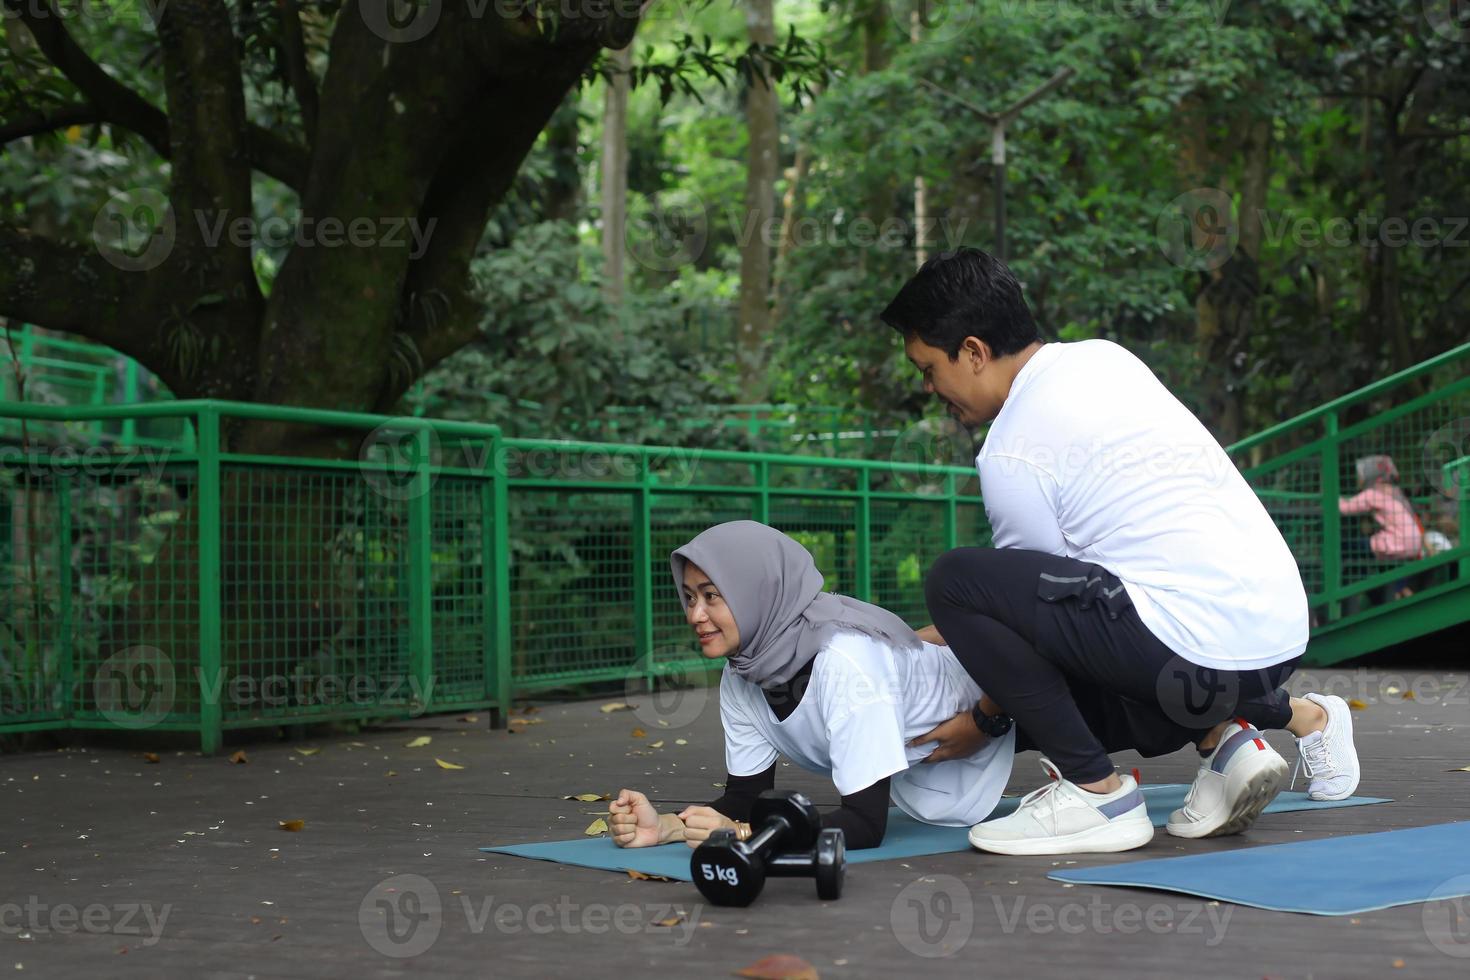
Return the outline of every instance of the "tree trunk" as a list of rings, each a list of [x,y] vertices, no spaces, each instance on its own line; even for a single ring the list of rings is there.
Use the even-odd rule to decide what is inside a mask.
[[[787,182],[782,201],[782,220],[773,276],[774,307],[772,315],[772,330],[778,330],[785,317],[788,295],[785,283],[792,255],[796,247],[796,224],[802,213],[801,199],[802,186],[810,167],[810,152],[807,145],[802,144],[797,147],[794,164],[787,172]]]
[[[628,155],[626,135],[627,108],[630,89],[628,72],[632,64],[632,45],[612,53],[609,60],[617,73],[607,85],[604,106],[601,166],[602,242],[604,260],[605,292],[613,304],[621,303],[624,287],[626,244],[626,204],[628,180]]]
[[[767,237],[774,218],[774,191],[779,162],[778,103],[773,81],[758,73],[744,95],[748,132],[748,159],[747,163],[745,240],[740,242],[741,270],[738,311],[738,348],[742,389],[746,401],[763,402],[767,390],[766,359],[771,327],[771,247]],[[751,43],[770,46],[775,44],[774,0],[747,0],[746,21]]]

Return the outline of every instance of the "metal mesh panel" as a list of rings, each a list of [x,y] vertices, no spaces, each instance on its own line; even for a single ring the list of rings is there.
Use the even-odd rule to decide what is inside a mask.
[[[930,623],[924,596],[924,574],[935,559],[946,550],[944,523],[944,504],[918,500],[898,502],[885,500],[872,503],[871,558],[872,601],[904,618],[911,626],[918,628]]]
[[[431,496],[432,518],[431,556],[432,644],[435,701],[473,700],[484,696],[486,689],[486,648],[490,641],[487,631],[491,621],[487,588],[491,557],[486,548],[491,514],[481,504],[489,501],[489,482],[440,477]]]
[[[517,679],[538,680],[562,678],[574,681],[590,672],[627,668],[635,661],[634,640],[632,497],[626,493],[571,492],[525,488],[512,495],[510,537],[511,545],[512,673]]]
[[[0,725],[34,724],[65,717],[65,683],[68,664],[62,596],[62,563],[67,560],[58,535],[61,495],[68,493],[66,478],[7,460],[0,472]]]
[[[770,507],[770,525],[782,531],[804,546],[812,554],[818,569],[824,576],[824,591],[855,595],[857,588],[856,565],[857,507],[855,501],[783,496],[773,497]]]

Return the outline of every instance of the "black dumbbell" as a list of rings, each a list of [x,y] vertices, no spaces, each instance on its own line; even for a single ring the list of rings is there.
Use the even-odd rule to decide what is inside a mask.
[[[822,829],[817,809],[803,794],[764,791],[753,806],[751,824],[755,830],[749,841],[738,841],[731,830],[714,831],[691,855],[691,875],[702,894],[716,905],[747,906],[760,894],[767,877],[815,877],[819,899],[830,900],[840,898],[845,868],[845,838],[841,829]]]

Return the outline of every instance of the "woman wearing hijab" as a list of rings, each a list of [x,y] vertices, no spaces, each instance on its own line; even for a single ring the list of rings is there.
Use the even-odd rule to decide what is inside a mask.
[[[911,816],[934,825],[969,826],[991,814],[1009,778],[1015,742],[1014,731],[999,732],[970,756],[919,766],[931,750],[920,745],[920,737],[983,699],[983,694],[947,648],[924,643],[899,617],[879,607],[822,591],[823,579],[809,553],[788,536],[755,521],[736,521],[709,528],[671,555],[671,571],[704,656],[727,660],[719,690],[728,770],[724,795],[707,806],[691,806],[676,814],[658,814],[643,794],[625,788],[610,805],[610,831],[618,846],[633,847],[683,841],[693,847],[719,827],[749,835],[747,819],[759,792],[774,787],[777,758],[782,755],[808,770],[831,775],[842,805],[822,813],[822,826],[843,828],[848,848],[877,847],[885,833],[890,800]]]

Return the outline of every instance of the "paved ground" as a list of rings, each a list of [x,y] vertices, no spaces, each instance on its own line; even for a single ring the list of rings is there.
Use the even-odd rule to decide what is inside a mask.
[[[676,702],[639,698],[636,710],[602,713],[599,701],[544,706],[518,734],[485,731],[486,718],[428,717],[352,736],[234,743],[249,756],[243,765],[160,746],[157,764],[137,749],[81,747],[0,757],[0,792],[10,828],[0,841],[0,975],[43,977],[140,976],[369,978],[383,976],[726,976],[770,954],[797,954],[825,977],[925,976],[1245,977],[1464,976],[1470,966],[1470,902],[1405,907],[1348,918],[1281,914],[1156,892],[1064,886],[1044,878],[1055,860],[963,853],[851,867],[843,899],[820,904],[807,882],[775,881],[749,910],[706,907],[692,886],[480,854],[481,844],[578,837],[601,808],[561,797],[634,785],[672,806],[716,797],[723,770],[714,692],[695,691]],[[1470,764],[1470,678],[1462,671],[1398,669],[1298,674],[1295,691],[1305,682],[1367,703],[1355,716],[1365,776],[1359,793],[1393,797],[1394,805],[1264,816],[1247,835],[1193,843],[1160,834],[1143,850],[1086,863],[1169,856],[1437,823],[1470,816],[1470,772],[1446,771]],[[1187,781],[1195,766],[1187,753],[1154,760],[1117,756],[1121,767],[1141,766],[1145,782]],[[780,782],[832,804],[832,786],[792,769]],[[1423,855],[1449,877],[1470,872],[1470,853]],[[1011,787],[1025,791],[1041,781],[1034,755],[1020,757]],[[392,936],[380,901],[394,911],[403,929]],[[1290,738],[1270,738],[1294,762]],[[297,833],[278,824],[305,821]]]

